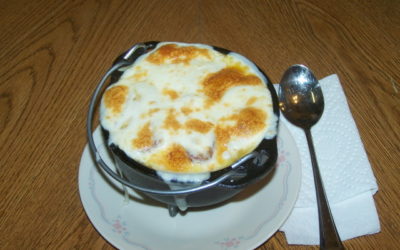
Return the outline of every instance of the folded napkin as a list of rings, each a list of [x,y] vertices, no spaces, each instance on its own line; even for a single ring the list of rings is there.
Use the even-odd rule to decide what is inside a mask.
[[[356,126],[348,106],[346,98],[337,75],[330,75],[320,81],[325,101],[325,110],[319,122],[311,130],[318,162],[325,189],[338,232],[342,240],[348,239],[363,235],[376,233],[380,231],[379,220],[372,195],[377,192],[378,187]],[[288,128],[295,140],[301,156],[302,182],[298,199],[292,212],[280,230],[284,232],[289,244],[315,245],[319,244],[318,212],[310,156],[305,136],[303,130],[289,123],[282,115],[281,120]]]

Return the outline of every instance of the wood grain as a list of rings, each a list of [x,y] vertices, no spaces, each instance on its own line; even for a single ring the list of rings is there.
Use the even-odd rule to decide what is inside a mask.
[[[348,240],[343,243],[347,249],[396,249],[400,230],[400,167],[400,2],[388,0],[348,1],[288,0],[284,1],[242,0],[199,0],[195,1],[173,0],[120,1],[116,0],[36,1],[16,0],[0,2],[0,195],[0,245],[2,249],[114,249],[96,231],[86,216],[80,201],[77,184],[78,170],[81,153],[86,143],[85,120],[89,98],[100,77],[108,69],[115,57],[137,42],[153,40],[209,43],[231,49],[247,56],[263,68],[273,82],[278,82],[284,70],[291,64],[300,63],[308,65],[319,78],[335,73],[339,76],[379,186],[379,192],[374,196],[381,223],[381,233]],[[288,246],[283,233],[278,232],[258,249],[317,249],[316,246]]]

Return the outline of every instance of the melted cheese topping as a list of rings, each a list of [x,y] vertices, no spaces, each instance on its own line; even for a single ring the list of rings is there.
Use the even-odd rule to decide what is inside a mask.
[[[110,132],[110,143],[114,143],[131,158],[159,172],[184,174],[207,173],[227,167],[256,148],[263,138],[271,138],[276,135],[276,125],[277,119],[273,113],[271,96],[266,86],[266,80],[253,63],[236,53],[222,54],[208,46],[199,44],[169,43],[159,43],[154,50],[138,58],[134,64],[125,71],[118,82],[110,86],[105,92],[102,99],[100,117],[102,126]]]
[[[214,73],[207,75],[205,79],[201,82],[204,94],[208,97],[213,101],[219,101],[225,93],[225,92],[233,87],[237,86],[246,85],[261,85],[263,84],[258,76],[245,74],[242,69],[235,68],[229,67],[220,70]]]
[[[120,86],[114,86],[107,90],[104,96],[104,102],[107,108],[111,109],[112,113],[116,114],[120,113],[123,105],[124,105],[126,98],[128,90],[128,87],[123,85],[118,85]]]

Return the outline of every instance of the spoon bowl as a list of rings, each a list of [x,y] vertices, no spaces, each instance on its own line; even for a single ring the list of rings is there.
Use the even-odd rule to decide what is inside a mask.
[[[336,228],[329,206],[325,192],[316,157],[311,134],[311,127],[317,123],[321,117],[324,109],[324,99],[320,84],[312,72],[305,65],[293,65],[285,72],[280,83],[278,92],[280,109],[287,120],[297,126],[304,130],[308,144],[310,153],[317,199],[319,221],[320,241],[320,249],[344,249]]]
[[[324,100],[321,88],[319,83],[312,72],[308,68],[303,65],[292,65],[285,73],[282,78],[279,90],[279,102],[280,108],[286,118],[293,124],[302,128],[309,128],[319,121],[324,109]]]

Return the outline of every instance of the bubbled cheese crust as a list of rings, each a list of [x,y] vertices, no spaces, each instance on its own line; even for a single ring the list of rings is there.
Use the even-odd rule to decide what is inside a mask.
[[[250,61],[235,53],[224,55],[205,45],[177,43],[159,43],[154,50],[138,58],[134,64],[125,71],[118,82],[110,86],[105,92],[102,99],[100,117],[102,126],[110,133],[110,143],[115,144],[131,158],[155,170],[176,173],[205,173],[225,168],[256,148],[263,138],[270,138],[276,135],[276,118],[273,112],[271,95],[266,85],[266,79]]]

